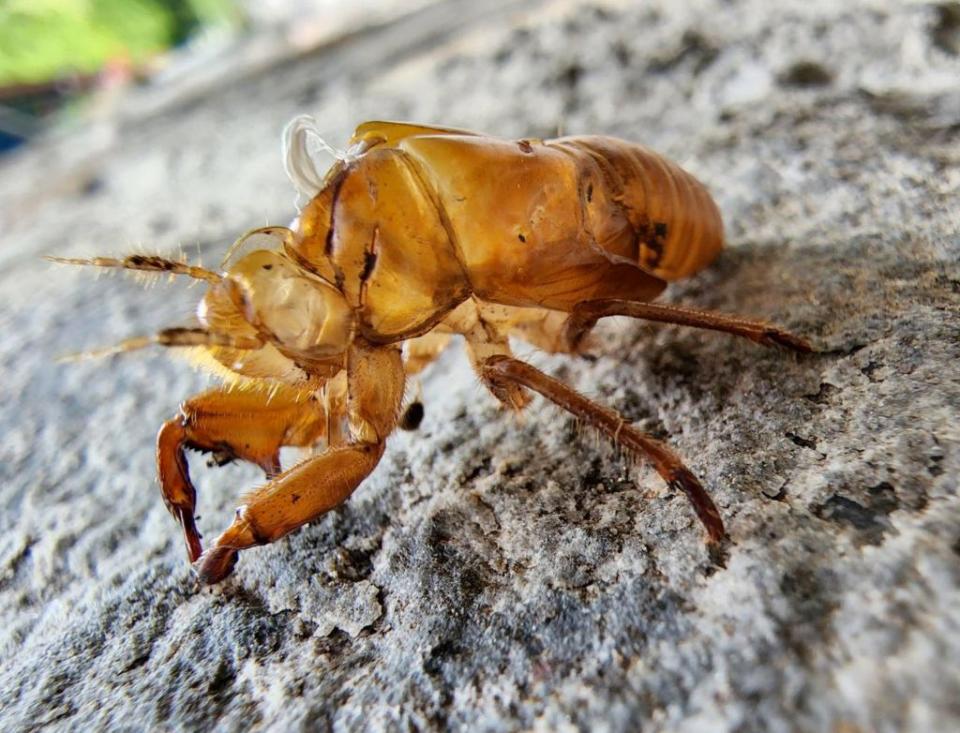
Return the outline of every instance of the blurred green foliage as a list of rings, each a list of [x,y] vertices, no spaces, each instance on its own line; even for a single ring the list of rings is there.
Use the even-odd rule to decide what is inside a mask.
[[[96,72],[108,59],[120,57],[138,63],[171,46],[181,43],[203,26],[235,19],[232,0],[0,0],[0,85],[49,81],[68,74]]]

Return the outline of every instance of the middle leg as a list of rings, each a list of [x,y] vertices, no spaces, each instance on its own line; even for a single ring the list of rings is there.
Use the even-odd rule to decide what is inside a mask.
[[[691,503],[698,518],[705,528],[712,542],[720,542],[725,536],[723,522],[715,505],[699,481],[668,446],[631,426],[621,415],[588,399],[567,385],[549,376],[528,364],[510,357],[495,355],[483,361],[481,373],[484,380],[501,388],[508,386],[522,386],[532,389],[608,436],[617,444],[650,460],[655,469],[671,488],[683,492]]]

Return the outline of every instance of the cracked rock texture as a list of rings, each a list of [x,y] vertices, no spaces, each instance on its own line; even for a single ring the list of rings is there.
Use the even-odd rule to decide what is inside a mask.
[[[0,172],[3,419],[0,554],[0,728],[291,730],[928,731],[960,728],[960,208],[960,30],[956,3],[660,2],[642,3],[496,3],[494,11],[452,1],[144,117],[123,106],[114,116],[6,160]],[[179,281],[145,290],[129,279],[51,267],[38,256],[184,250],[213,265],[236,235],[265,222],[289,221],[295,198],[279,160],[279,133],[289,117],[312,112],[336,145],[364,118],[406,118],[516,136],[598,132],[642,141],[682,163],[711,187],[726,219],[730,246],[713,268],[668,290],[666,300],[764,317],[812,338],[823,353],[800,359],[725,336],[621,321],[601,324],[595,361],[530,355],[534,361],[676,447],[716,499],[733,540],[724,568],[712,564],[691,509],[647,467],[634,465],[538,399],[520,423],[494,407],[456,346],[424,377],[426,417],[419,432],[392,436],[382,465],[345,506],[277,544],[245,552],[232,580],[211,591],[194,588],[178,534],[154,487],[152,443],[158,425],[208,380],[165,355],[143,353],[111,361],[57,366],[55,356],[184,322],[202,291]],[[248,466],[207,469],[196,460],[202,530],[210,537],[227,524],[239,491],[263,479]]]

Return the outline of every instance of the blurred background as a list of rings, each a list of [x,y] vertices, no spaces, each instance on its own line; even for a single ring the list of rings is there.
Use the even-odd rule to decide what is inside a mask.
[[[127,92],[151,90],[170,98],[195,87],[268,66],[369,25],[386,22],[402,13],[431,4],[434,0],[215,0],[5,0],[0,6],[0,156],[46,130],[68,127],[88,117],[107,114]]]

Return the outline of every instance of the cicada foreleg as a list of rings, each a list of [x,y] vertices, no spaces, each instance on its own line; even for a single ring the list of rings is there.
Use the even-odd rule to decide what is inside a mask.
[[[404,391],[405,377],[400,351],[395,346],[373,347],[356,339],[348,355],[349,394],[347,407],[350,435],[346,444],[333,447],[299,464],[243,497],[233,522],[196,561],[195,568],[201,583],[215,583],[230,574],[240,550],[272,542],[340,505],[375,468],[384,451],[386,438],[396,426]]]
[[[609,437],[618,445],[649,460],[659,474],[670,487],[685,494],[712,542],[721,542],[725,536],[723,522],[715,505],[699,481],[674,452],[663,443],[643,433],[632,426],[619,414],[588,399],[570,387],[526,363],[513,358],[497,355],[483,361],[481,373],[485,381],[501,388],[521,385],[537,392]]]
[[[190,562],[196,561],[202,551],[200,536],[195,525],[196,492],[191,480],[185,453],[189,449],[213,454],[214,463],[221,464],[235,459],[251,462],[262,468],[269,478],[280,473],[279,449],[283,446],[309,447],[322,438],[326,428],[326,413],[312,392],[283,387],[269,390],[211,390],[194,397],[182,404],[178,416],[164,423],[157,437],[157,463],[160,486],[165,504],[182,526]]]
[[[585,336],[600,318],[616,315],[724,332],[747,338],[765,346],[778,346],[805,353],[814,350],[805,339],[765,322],[714,312],[667,304],[610,299],[584,302],[576,306],[567,321],[564,329],[566,341],[571,351],[575,351]]]

